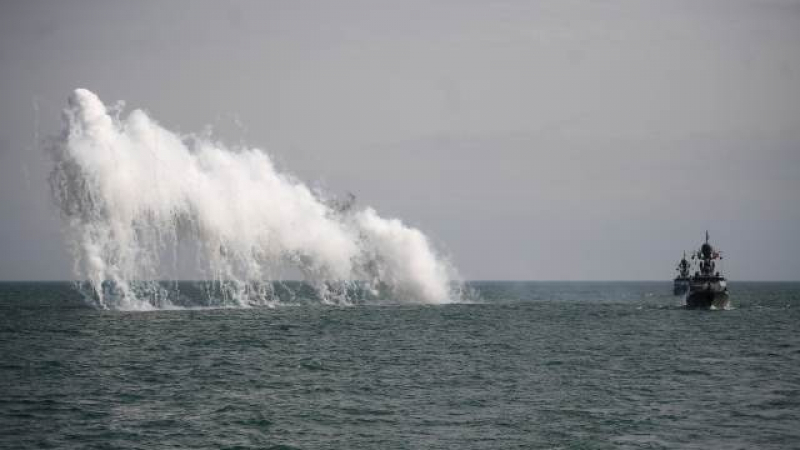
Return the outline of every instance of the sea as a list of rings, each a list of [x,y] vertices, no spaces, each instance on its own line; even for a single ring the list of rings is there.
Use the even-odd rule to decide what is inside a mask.
[[[244,309],[186,309],[131,312],[91,308],[69,282],[0,282],[0,448],[5,449],[742,449],[800,449],[800,283],[730,282],[732,309],[721,311],[686,310],[667,282],[486,282],[469,283],[477,295],[468,303],[436,305],[371,303],[352,306],[330,306],[313,302]]]

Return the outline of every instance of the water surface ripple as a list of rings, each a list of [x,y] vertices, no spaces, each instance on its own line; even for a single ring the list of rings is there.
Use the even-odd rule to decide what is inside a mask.
[[[55,283],[0,283],[0,448],[27,449],[41,448],[346,449],[506,449],[510,448],[669,449],[783,449],[800,447],[800,283],[733,283],[733,311],[684,311],[666,283],[482,283],[472,283],[484,300],[478,304],[333,307],[309,304],[268,309],[185,310],[126,313],[86,309],[68,285]]]

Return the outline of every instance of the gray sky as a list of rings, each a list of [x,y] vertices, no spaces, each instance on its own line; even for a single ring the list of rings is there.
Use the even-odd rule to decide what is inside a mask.
[[[66,279],[73,273],[45,182],[50,163],[37,145],[37,136],[57,133],[68,93],[77,86],[91,89],[108,103],[123,99],[130,108],[143,108],[167,128],[187,133],[213,126],[217,137],[266,149],[287,170],[334,193],[354,192],[361,203],[419,227],[450,254],[464,276],[471,279],[669,279],[682,250],[699,246],[706,228],[726,254],[725,269],[731,279],[800,279],[800,5],[798,1],[394,1],[291,1],[279,2],[0,1],[0,279]]]

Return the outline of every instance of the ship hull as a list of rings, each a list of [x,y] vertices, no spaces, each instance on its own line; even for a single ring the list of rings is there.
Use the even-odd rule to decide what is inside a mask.
[[[684,295],[689,289],[689,281],[685,279],[681,280],[682,279],[675,279],[673,287],[673,294],[676,296]]]
[[[731,303],[727,291],[723,292],[708,290],[701,290],[699,291],[690,292],[686,299],[686,308],[691,309],[727,309]]]

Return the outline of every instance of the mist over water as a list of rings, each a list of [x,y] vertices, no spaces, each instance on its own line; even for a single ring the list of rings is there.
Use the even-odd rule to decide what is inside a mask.
[[[158,280],[177,280],[187,259],[206,282],[204,305],[233,307],[276,304],[279,300],[273,281],[288,269],[299,272],[321,302],[339,304],[368,300],[419,303],[446,303],[461,297],[461,284],[455,268],[431,244],[425,234],[397,219],[386,219],[369,207],[361,208],[314,191],[289,174],[278,171],[267,153],[255,148],[231,148],[208,137],[179,135],[162,127],[141,110],[134,110],[126,116],[105,106],[95,94],[82,88],[70,94],[62,133],[47,144],[55,165],[50,176],[51,193],[63,216],[65,239],[74,258],[75,275],[85,282],[87,299],[97,307],[112,309],[152,309],[178,306],[179,285]]]

